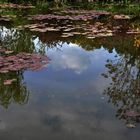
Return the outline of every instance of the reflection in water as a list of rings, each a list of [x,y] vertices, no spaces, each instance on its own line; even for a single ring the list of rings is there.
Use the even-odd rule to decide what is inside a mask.
[[[26,104],[28,100],[29,93],[24,82],[23,81],[23,73],[21,72],[10,72],[12,73],[4,74],[0,74],[0,105],[1,105],[6,108],[8,108],[8,106],[12,103],[22,104]],[[15,79],[16,81],[10,85],[3,85],[4,81],[8,79]]]
[[[114,117],[114,108],[109,104],[107,102],[106,96],[103,95],[103,91],[109,98],[109,101],[115,106],[117,106],[117,117],[124,120],[128,123],[134,123],[139,122],[139,118],[134,118],[126,117],[125,112],[128,110],[139,112],[140,98],[139,99],[140,83],[140,66],[140,52],[138,45],[133,45],[139,43],[139,37],[127,36],[120,36],[104,38],[88,39],[83,36],[76,36],[64,39],[60,37],[60,34],[33,33],[26,31],[20,31],[13,29],[6,29],[5,27],[1,27],[0,32],[0,45],[1,45],[15,51],[17,53],[24,51],[25,52],[46,54],[50,57],[51,61],[48,68],[38,72],[26,71],[19,71],[0,75],[0,104],[8,109],[6,111],[1,108],[0,111],[0,139],[13,140],[39,140],[49,139],[54,140],[58,139],[63,140],[78,140],[89,140],[93,139],[98,140],[126,140],[139,139],[139,125],[132,131],[126,128],[119,120]],[[16,79],[16,82],[9,86],[3,85],[4,79]],[[105,72],[104,76],[110,78],[105,78],[100,75]],[[20,104],[25,104],[21,108]],[[29,90],[30,92],[30,99],[29,96]]]
[[[16,53],[22,52],[26,52],[30,53],[36,50],[33,49],[35,49],[32,41],[32,37],[30,33],[28,32],[23,31],[19,31],[14,28],[11,28],[9,29],[3,26],[0,26],[0,45],[10,50],[12,50]]]
[[[123,51],[123,54],[121,54],[114,59],[112,60],[107,60],[106,68],[107,67],[108,68],[108,72],[106,76],[106,74],[103,75],[107,78],[108,76],[111,77],[112,81],[109,87],[105,90],[105,94],[109,96],[109,102],[110,102],[118,108],[116,115],[119,119],[121,119],[125,120],[128,125],[130,123],[135,124],[136,122],[140,122],[140,118],[134,115],[134,117],[132,117],[126,116],[126,112],[129,111],[131,111],[140,112],[140,107],[139,109],[140,103],[140,45],[138,45],[138,41],[134,40],[134,45],[132,44],[128,46],[129,48],[129,50],[127,50]],[[134,38],[138,40],[139,37],[136,37]]]
[[[24,82],[23,71],[16,71],[18,72],[13,72],[0,74],[0,105],[1,105],[6,108],[8,108],[9,105],[13,103],[20,104],[26,104],[28,100],[29,92],[26,87],[25,83]],[[1,48],[2,46],[10,50],[13,50],[15,54],[16,53],[24,51],[31,52],[33,51],[33,44],[30,39],[25,32],[20,32],[13,28],[14,29],[8,29],[2,26],[0,26],[0,44]],[[4,85],[4,81],[8,79],[15,79],[15,82],[10,85]],[[1,53],[0,55],[2,55]]]
[[[76,73],[79,74],[87,69],[90,64],[90,60],[89,55],[88,56],[85,52],[85,50],[81,49],[79,50],[78,46],[71,43],[72,44],[69,44],[67,48],[63,48],[62,51],[59,52],[57,56],[54,54],[51,55],[51,59],[54,61],[51,63],[53,65],[51,66],[55,68],[53,69],[59,70],[68,69],[72,70]],[[58,59],[59,57],[59,61],[57,61]],[[68,44],[63,44],[66,45]]]

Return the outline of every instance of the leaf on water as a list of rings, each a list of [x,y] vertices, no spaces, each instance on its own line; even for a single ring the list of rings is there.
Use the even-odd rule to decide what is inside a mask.
[[[129,128],[135,128],[136,126],[137,125],[133,124],[130,123],[125,125]]]
[[[68,28],[63,31],[68,32],[76,28]]]
[[[9,8],[22,9],[29,9],[32,8],[30,9],[34,8],[35,8],[35,7],[31,5],[28,5],[24,6],[26,5],[13,4],[9,3],[11,4],[0,4],[0,8]]]
[[[9,54],[13,53],[13,51],[5,51],[5,54]]]
[[[140,113],[139,113],[135,111],[131,110],[132,111],[126,111],[125,115],[128,117],[135,117],[133,118],[138,117],[140,116]]]
[[[4,85],[10,85],[15,81],[17,80],[15,79],[9,79],[4,81]]]
[[[0,69],[0,73],[8,73],[9,71],[8,70],[4,70]]]
[[[11,18],[6,17],[2,16],[4,17],[0,17],[0,21],[8,22],[11,21]]]
[[[86,38],[90,39],[94,39],[96,37],[94,36],[87,36]]]
[[[43,32],[52,31],[60,31],[60,29],[51,27],[45,27],[41,28],[37,27],[33,28],[34,27],[30,28],[29,27],[30,31],[42,32],[43,34]]]
[[[28,17],[28,20],[41,20],[39,21],[44,20],[58,20],[56,21],[61,20],[66,20],[66,21],[70,20],[74,21],[81,20],[85,21],[95,19],[93,18],[97,18],[102,15],[108,15],[111,13],[104,11],[97,11],[91,10],[93,11],[85,11],[84,13],[82,12],[83,13],[78,12],[78,15],[74,15],[68,16],[70,15],[63,15],[65,16],[61,15],[56,14],[58,13],[50,14],[46,14],[42,15],[44,14],[39,14],[31,16]],[[72,12],[76,12],[75,10]]]
[[[77,35],[81,35],[83,33],[77,32],[71,32],[72,34]]]
[[[62,38],[66,38],[70,36],[68,35],[61,35]]]
[[[130,34],[139,34],[140,32],[140,28],[136,28],[138,29],[130,29],[125,33]]]
[[[30,29],[30,31],[36,32],[40,32],[44,33],[47,32],[47,29],[34,28]]]
[[[16,55],[11,55],[10,54],[14,52],[13,51],[5,50],[4,51],[1,47],[0,50],[3,53],[3,51],[7,53],[4,54],[8,54],[10,55],[11,56],[7,56],[3,54],[1,57],[0,55],[0,73],[7,73],[11,71],[18,71],[24,69],[39,70],[46,66],[48,64],[49,60],[50,59],[46,56],[41,55],[37,54],[24,53],[20,53]],[[4,85],[5,84],[10,84],[10,81],[5,81]]]
[[[122,15],[114,15],[114,19],[117,20],[121,20],[130,19],[130,16],[121,14]]]
[[[61,37],[65,38],[74,36],[74,34],[72,33],[63,33],[63,35]]]

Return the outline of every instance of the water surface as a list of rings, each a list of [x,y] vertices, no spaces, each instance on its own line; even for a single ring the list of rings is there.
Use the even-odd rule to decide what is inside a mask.
[[[140,72],[140,52],[139,48],[135,46],[136,39],[139,39],[139,35],[119,35],[112,37],[89,39],[82,37],[76,36],[64,39],[60,37],[59,33],[34,33],[27,31],[21,31],[11,28],[0,26],[0,43],[2,46],[15,51],[15,53],[23,52],[38,53],[43,55],[47,55],[50,59],[49,63],[46,67],[39,71],[24,70],[5,74],[0,74],[0,105],[0,139],[5,140],[39,140],[37,139],[44,140],[48,139],[55,140],[94,140],[134,140],[132,139],[138,140],[140,136],[139,131],[140,130],[139,119],[128,118],[124,116],[125,111],[130,110],[140,111],[139,104],[140,106]],[[14,78],[18,79],[16,84],[8,86],[3,86],[3,79]],[[126,125],[130,123],[137,126],[133,129],[127,128]]]

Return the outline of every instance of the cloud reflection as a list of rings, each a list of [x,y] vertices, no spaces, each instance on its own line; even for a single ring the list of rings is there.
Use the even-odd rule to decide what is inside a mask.
[[[77,74],[81,74],[83,72],[88,69],[89,65],[91,64],[90,57],[86,52],[85,50],[77,47],[73,44],[71,43],[70,42],[69,47],[64,47],[62,50],[62,51],[57,52],[57,56],[56,53],[52,53],[51,56],[51,61],[52,59],[51,63],[52,67],[56,70],[60,70],[69,69],[73,71]]]

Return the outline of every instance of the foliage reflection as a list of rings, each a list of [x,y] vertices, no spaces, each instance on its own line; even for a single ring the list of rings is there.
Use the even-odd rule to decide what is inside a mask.
[[[116,58],[112,60],[107,60],[106,68],[108,69],[108,73],[102,75],[107,78],[111,78],[112,80],[109,87],[105,90],[104,94],[108,96],[109,98],[109,100],[107,100],[113,104],[113,105],[117,107],[117,111],[116,116],[120,119],[121,119],[125,120],[126,124],[130,123],[135,124],[135,123],[140,121],[140,119],[139,117],[135,117],[135,113],[132,117],[126,115],[126,113],[127,111],[140,112],[140,107],[139,109],[140,103],[140,43],[139,45],[140,36],[135,36],[134,39],[134,41],[129,44],[128,49],[124,49],[124,46],[120,46],[117,50],[123,53],[119,53],[119,56],[116,56]]]
[[[65,42],[69,44],[70,42],[78,45],[84,49],[88,51],[96,49],[103,47],[111,54],[115,48],[117,54],[113,59],[107,60],[107,64],[105,65],[108,71],[103,76],[107,78],[111,78],[111,82],[109,87],[105,90],[104,94],[108,96],[110,101],[113,105],[117,107],[117,111],[116,115],[119,119],[123,119],[127,123],[131,123],[135,124],[135,123],[140,121],[140,117],[128,117],[126,114],[127,111],[131,111],[140,112],[139,106],[140,104],[140,36],[121,35],[113,37],[89,39],[84,36],[78,35],[73,36],[75,37],[61,38],[61,33],[37,33],[25,31],[19,31],[15,29],[8,29],[2,26],[0,29],[1,34],[0,35],[0,45],[14,51],[15,53],[24,52],[34,53],[33,52],[44,54],[46,53],[46,47],[49,49],[55,48],[60,49]],[[23,71],[13,73],[3,74],[0,75],[0,82],[1,86],[0,91],[1,91],[0,98],[0,104],[4,106],[4,107],[8,107],[9,104],[13,102],[23,104],[27,102],[29,93],[26,86],[23,82],[24,77],[23,76]],[[15,83],[9,86],[4,86],[3,84],[5,79],[13,79],[17,79]]]
[[[23,74],[20,70],[20,72],[13,72],[5,74],[0,74],[0,105],[1,105],[6,108],[8,108],[8,107],[11,103],[22,104],[20,105],[25,104],[26,104],[28,100],[29,92],[26,87],[25,83],[23,81]],[[15,79],[15,83],[14,81],[11,85],[4,85],[4,81],[8,79]]]

